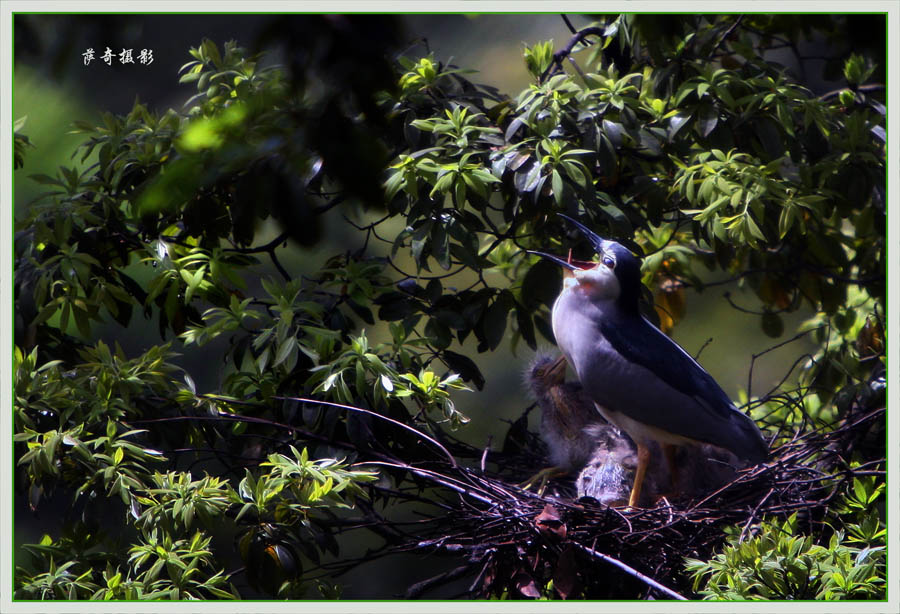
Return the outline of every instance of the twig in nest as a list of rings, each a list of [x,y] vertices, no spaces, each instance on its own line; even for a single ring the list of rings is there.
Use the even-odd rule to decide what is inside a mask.
[[[687,600],[686,597],[663,585],[646,575],[636,570],[615,558],[592,549],[580,544],[575,543],[576,547],[591,555],[615,566],[671,598],[679,600]]]
[[[492,443],[493,435],[489,435],[488,438],[487,444],[484,449],[483,453],[481,457],[480,466],[481,472],[484,473],[485,471],[487,457],[491,447]]]
[[[418,597],[425,592],[429,590],[436,585],[439,585],[445,582],[457,579],[470,571],[470,565],[466,564],[457,567],[451,570],[412,585],[403,595],[403,599],[412,599]]]
[[[760,501],[753,510],[747,520],[741,532],[739,541],[742,542],[752,522],[756,517],[756,515],[761,507],[768,499],[772,495],[775,490],[774,488],[770,488],[768,492]]]

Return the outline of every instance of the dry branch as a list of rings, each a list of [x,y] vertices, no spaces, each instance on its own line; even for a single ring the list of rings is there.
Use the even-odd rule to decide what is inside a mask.
[[[507,593],[514,597],[536,597],[535,591],[553,578],[556,587],[567,580],[558,576],[567,558],[577,557],[577,565],[569,565],[569,584],[579,585],[590,598],[618,598],[651,594],[656,599],[678,599],[692,592],[683,572],[684,557],[707,559],[724,540],[723,527],[727,525],[742,527],[742,537],[750,536],[763,518],[785,517],[799,510],[808,529],[821,520],[833,499],[856,474],[837,452],[845,442],[883,423],[885,410],[881,408],[851,418],[839,426],[797,433],[773,451],[771,461],[739,472],[736,479],[698,500],[668,502],[665,498],[649,509],[609,508],[587,498],[574,501],[572,489],[556,483],[556,492],[542,496],[513,486],[523,475],[508,472],[509,467],[533,468],[535,460],[491,453],[491,460],[506,472],[481,472],[481,453],[473,456],[470,469],[461,458],[456,468],[442,462],[429,463],[427,468],[404,465],[413,480],[422,480],[453,493],[442,498],[453,510],[436,515],[414,542],[397,545],[396,550],[447,554],[465,561],[474,582],[467,596],[482,597]],[[884,469],[884,458],[868,463],[863,473]],[[465,575],[456,567],[454,577]],[[423,582],[423,588],[440,583]]]

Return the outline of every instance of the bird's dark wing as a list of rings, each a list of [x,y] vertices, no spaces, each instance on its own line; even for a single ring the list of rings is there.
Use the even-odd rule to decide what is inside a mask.
[[[769,450],[758,428],[751,418],[735,408],[728,396],[708,373],[676,343],[639,315],[631,326],[622,328],[611,325],[611,319],[604,319],[599,323],[600,331],[615,351],[627,360],[648,370],[670,387],[697,401],[696,409],[705,412],[705,416],[695,413],[687,424],[677,413],[668,412],[645,414],[635,405],[629,407],[638,413],[632,416],[635,420],[729,449],[740,457],[756,462],[765,461]],[[629,411],[623,407],[620,411]]]
[[[638,316],[636,325],[627,327],[627,335],[621,329],[611,324],[609,319],[602,320],[599,325],[602,334],[619,354],[628,360],[653,372],[669,386],[690,397],[695,398],[714,411],[724,414],[732,410],[732,402],[716,382],[690,355],[671,339],[643,318]]]

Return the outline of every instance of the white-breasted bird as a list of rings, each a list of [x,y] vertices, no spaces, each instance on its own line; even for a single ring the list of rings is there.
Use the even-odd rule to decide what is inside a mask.
[[[768,447],[759,429],[750,417],[738,410],[712,377],[684,350],[641,315],[639,305],[641,285],[640,262],[630,251],[618,243],[603,239],[575,219],[559,214],[578,228],[590,241],[599,256],[598,264],[577,265],[547,253],[533,252],[565,267],[563,287],[552,308],[552,327],[559,347],[579,378],[584,390],[604,417],[630,436],[638,449],[638,465],[629,501],[631,508],[637,504],[650,456],[648,442],[655,440],[661,444],[675,482],[674,445],[708,443],[729,450],[739,458],[754,464],[764,461],[768,455]]]

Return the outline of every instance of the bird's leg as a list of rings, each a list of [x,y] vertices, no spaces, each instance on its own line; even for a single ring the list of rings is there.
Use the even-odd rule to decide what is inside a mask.
[[[665,457],[670,479],[670,487],[668,491],[661,494],[657,494],[657,501],[664,499],[673,498],[679,496],[678,485],[678,478],[679,474],[675,456],[676,450],[676,445],[660,442],[660,446]]]
[[[637,503],[640,497],[642,485],[650,458],[650,450],[642,443],[636,442],[638,460],[638,464],[635,473],[634,481],[629,501],[629,507],[633,508],[637,507]]]
[[[675,457],[676,448],[674,445],[666,443],[662,443],[661,446],[663,450],[670,476],[670,483],[673,496],[678,492],[678,470]]]

